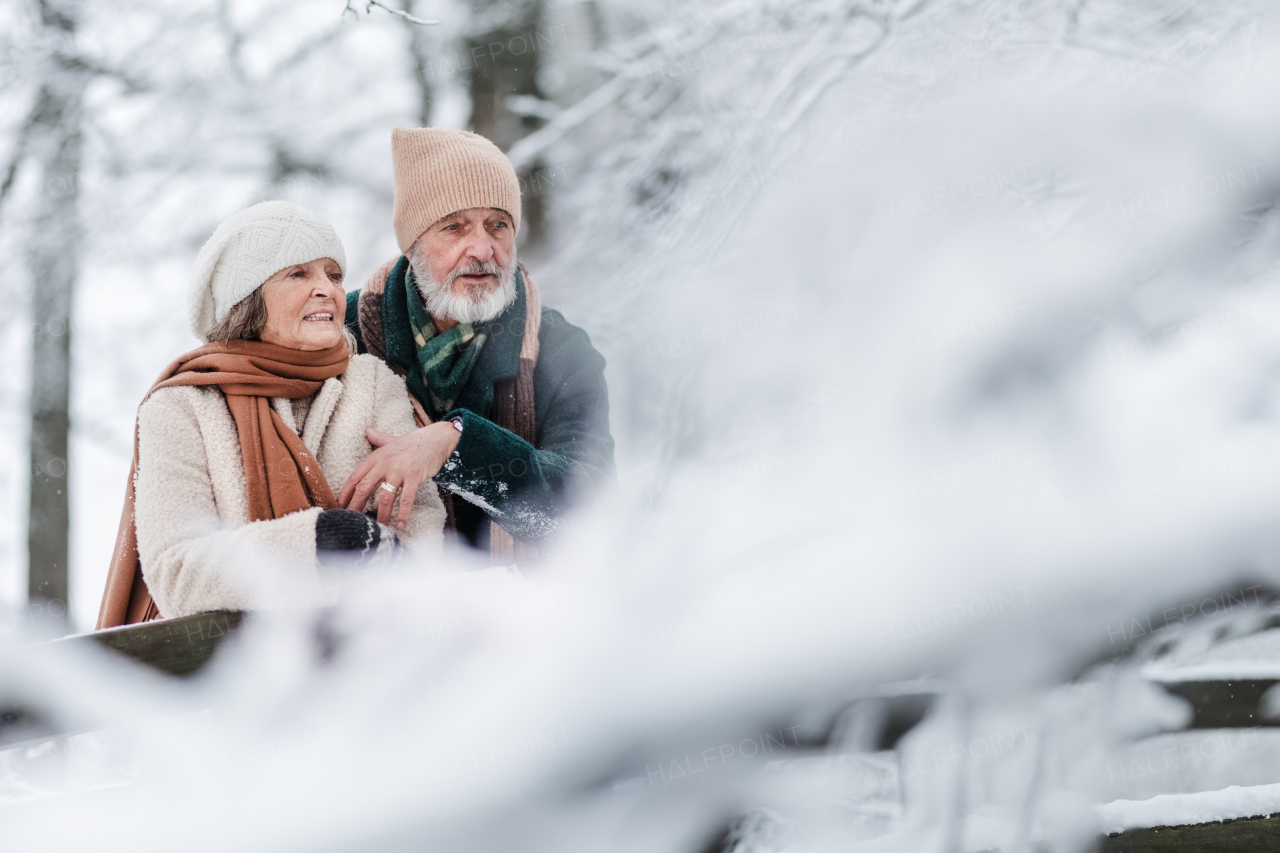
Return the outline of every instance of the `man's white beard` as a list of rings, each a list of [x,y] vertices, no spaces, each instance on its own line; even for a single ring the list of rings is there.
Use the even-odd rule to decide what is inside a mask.
[[[504,270],[492,261],[483,263],[474,261],[461,264],[450,273],[446,281],[442,283],[433,278],[426,258],[415,245],[409,259],[419,291],[429,314],[435,319],[451,319],[459,323],[479,324],[495,318],[516,299],[516,290],[514,278],[515,262],[514,252],[508,269]],[[462,274],[488,273],[498,276],[499,287],[483,295],[473,293],[455,294],[452,289],[456,280]]]

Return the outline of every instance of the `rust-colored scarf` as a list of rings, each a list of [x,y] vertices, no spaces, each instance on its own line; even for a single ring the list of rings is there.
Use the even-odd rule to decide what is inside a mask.
[[[314,506],[333,508],[337,503],[320,467],[296,433],[288,427],[270,405],[270,397],[299,398],[316,394],[325,379],[345,373],[350,356],[346,341],[326,350],[306,352],[257,341],[234,340],[211,343],[185,354],[168,366],[147,394],[143,403],[158,389],[181,385],[220,386],[234,419],[242,451],[250,521],[278,518]],[[118,535],[96,628],[100,629],[160,618],[140,570],[135,513],[135,480],[138,464],[138,439],[136,424],[133,457]]]

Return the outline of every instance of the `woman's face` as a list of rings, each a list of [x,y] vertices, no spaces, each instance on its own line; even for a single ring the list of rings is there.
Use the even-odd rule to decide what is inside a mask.
[[[264,342],[304,351],[317,351],[334,347],[342,338],[346,299],[342,286],[343,274],[335,260],[323,258],[280,270],[263,284],[262,289],[267,311],[267,320],[259,338]]]

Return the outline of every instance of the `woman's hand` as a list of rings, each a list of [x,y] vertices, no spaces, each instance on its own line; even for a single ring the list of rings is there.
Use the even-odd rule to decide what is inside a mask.
[[[390,525],[395,499],[393,493],[380,487],[384,482],[401,489],[396,525],[400,531],[406,528],[419,485],[437,475],[455,448],[461,435],[454,425],[446,421],[428,425],[398,438],[371,428],[366,429],[366,438],[376,448],[357,468],[349,478],[338,496],[338,506],[362,512],[370,496],[377,490],[378,522]]]

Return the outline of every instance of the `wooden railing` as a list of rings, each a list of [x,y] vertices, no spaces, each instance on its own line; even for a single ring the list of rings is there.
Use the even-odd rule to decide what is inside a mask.
[[[190,616],[120,627],[62,639],[56,643],[76,643],[93,642],[170,675],[187,676],[196,672],[208,662],[219,645],[239,628],[244,614],[238,611],[215,611]]]
[[[1203,824],[1131,830],[1105,838],[1099,849],[1103,853],[1275,853],[1280,850],[1280,814]]]
[[[242,623],[243,613],[236,611],[216,611],[166,620],[161,620],[68,637],[29,647],[30,654],[37,657],[43,654],[55,653],[70,646],[92,644],[111,650],[168,675],[187,678],[207,664],[220,644],[234,633]],[[67,728],[46,718],[37,710],[17,704],[0,705],[0,749],[60,737],[72,733]]]
[[[210,660],[219,646],[240,628],[245,614],[235,611],[218,611],[118,628],[60,639],[43,645],[46,649],[92,642],[173,677],[187,677],[201,670]],[[1191,853],[1195,851],[1230,851],[1234,853],[1277,853],[1280,849],[1280,814],[1206,824],[1131,830],[1104,838],[1099,849],[1105,853]],[[1266,720],[1260,709],[1262,695],[1278,681],[1274,679],[1247,679],[1241,680],[1162,682],[1164,689],[1189,701],[1195,714],[1188,728],[1199,729],[1280,726],[1280,720]],[[893,749],[902,735],[921,721],[933,703],[933,696],[914,693],[884,699],[883,725],[875,749]],[[64,736],[70,733],[47,728],[42,731],[31,713],[17,706],[0,707],[0,748],[31,741]],[[822,746],[820,739],[799,745],[812,748]],[[42,733],[33,739],[33,731]]]
[[[1275,853],[1280,850],[1280,815],[1273,814],[1202,824],[1130,830],[1106,837],[1100,847],[1101,853],[1219,853]],[[1167,691],[1188,701],[1194,709],[1190,729],[1212,729],[1280,726],[1280,720],[1269,719],[1262,713],[1261,700],[1264,693],[1277,683],[1277,679],[1242,679],[1159,682]]]
[[[1261,712],[1261,700],[1264,693],[1277,683],[1277,679],[1237,679],[1233,680],[1206,680],[1157,682],[1169,692],[1187,700],[1195,713],[1189,728],[1196,729],[1262,727],[1280,727],[1280,720],[1269,720]]]

